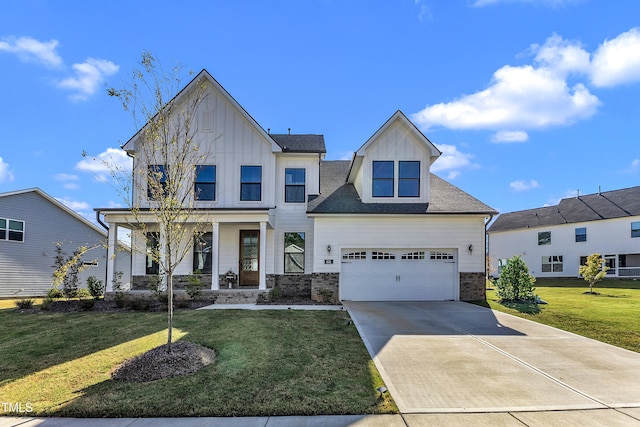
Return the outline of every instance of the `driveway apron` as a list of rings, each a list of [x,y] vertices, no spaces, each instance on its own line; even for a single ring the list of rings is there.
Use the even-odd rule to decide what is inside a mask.
[[[606,344],[520,318],[463,302],[344,302],[388,388],[402,413],[542,411],[554,410],[617,409],[618,415],[623,415],[625,408],[640,408],[640,354]]]

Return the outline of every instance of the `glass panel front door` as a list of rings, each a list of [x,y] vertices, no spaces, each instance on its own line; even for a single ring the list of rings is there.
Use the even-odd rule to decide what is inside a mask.
[[[239,270],[240,274],[239,281],[240,286],[259,286],[259,230],[240,230],[240,266]]]

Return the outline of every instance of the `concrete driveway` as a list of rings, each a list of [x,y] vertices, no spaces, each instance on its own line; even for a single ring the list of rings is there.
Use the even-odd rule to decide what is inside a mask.
[[[626,425],[640,423],[640,354],[485,308],[461,302],[344,302],[388,388],[403,414],[433,413],[504,412],[521,412],[520,417],[537,411],[574,410],[585,414],[590,423],[602,416],[605,425]],[[543,415],[537,412],[537,419]]]

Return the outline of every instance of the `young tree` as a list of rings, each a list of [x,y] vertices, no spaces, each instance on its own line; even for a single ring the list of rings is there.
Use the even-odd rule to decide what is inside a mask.
[[[535,300],[535,278],[530,274],[527,266],[520,256],[514,256],[508,260],[506,265],[502,270],[496,284],[497,294],[502,300],[509,301],[531,301]]]
[[[165,282],[168,299],[168,332],[167,351],[171,352],[173,313],[173,278],[176,268],[190,251],[193,244],[192,236],[202,234],[203,224],[198,218],[195,207],[194,177],[197,166],[204,163],[208,155],[197,139],[198,108],[205,97],[207,87],[205,81],[194,82],[186,93],[178,94],[181,87],[181,66],[176,66],[167,73],[151,53],[143,52],[141,59],[141,68],[133,71],[130,82],[122,89],[108,88],[108,94],[120,100],[124,109],[132,115],[137,132],[133,139],[134,171],[129,184],[123,178],[120,171],[108,164],[116,181],[123,184],[123,193],[128,193],[129,187],[133,192],[133,199],[125,199],[133,217],[133,228],[138,232],[137,236],[145,240],[140,246],[132,245],[132,250],[148,255],[159,267],[159,272]],[[147,241],[152,232],[159,233],[160,240],[157,245]]]
[[[585,264],[579,267],[579,273],[589,285],[589,293],[593,294],[593,286],[605,277],[609,268],[605,265],[605,261],[598,252],[588,256]]]

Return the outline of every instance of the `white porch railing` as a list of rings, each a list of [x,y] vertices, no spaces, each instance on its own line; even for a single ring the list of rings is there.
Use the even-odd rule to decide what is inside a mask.
[[[618,269],[617,276],[620,277],[640,277],[640,267],[619,267]]]

